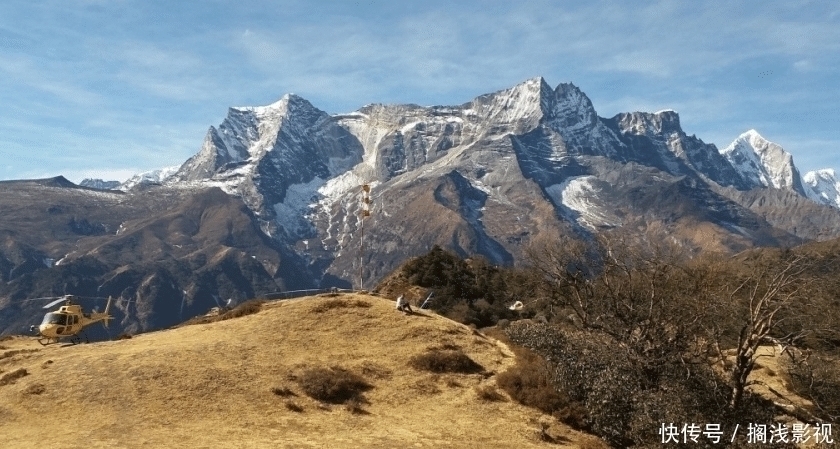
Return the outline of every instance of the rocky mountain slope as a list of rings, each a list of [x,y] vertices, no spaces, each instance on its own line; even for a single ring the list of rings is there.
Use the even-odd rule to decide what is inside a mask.
[[[290,261],[296,258],[290,249],[264,235],[258,228],[252,212],[237,198],[216,189],[198,191],[158,190],[127,194],[117,191],[101,191],[78,187],[62,178],[48,180],[0,182],[0,208],[4,213],[0,235],[0,326],[4,332],[21,333],[44,314],[40,307],[47,301],[29,301],[25,299],[70,293],[90,297],[113,297],[122,299],[114,309],[113,336],[122,331],[135,332],[173,325],[203,312],[229,297],[239,301],[272,291],[308,287],[308,275],[295,270],[304,263]],[[105,303],[83,303],[85,311]]]
[[[323,279],[354,281],[361,267],[364,277],[379,279],[408,256],[419,254],[434,244],[444,245],[463,255],[479,253],[495,263],[513,263],[531,241],[565,232],[587,233],[620,225],[662,229],[693,246],[737,250],[754,245],[787,245],[840,232],[840,226],[829,223],[840,216],[836,210],[821,209],[820,229],[795,224],[799,219],[767,221],[769,212],[751,208],[741,198],[742,191],[791,189],[809,203],[790,155],[753,132],[741,137],[747,144],[720,151],[683,131],[676,111],[625,113],[606,120],[598,116],[589,98],[573,84],[560,84],[554,90],[540,77],[508,89],[482,96],[460,106],[370,105],[352,113],[329,116],[298,96],[289,95],[266,107],[232,108],[219,128],[211,127],[201,150],[164,183],[170,186],[217,186],[243,199],[261,220],[262,230],[290,244]],[[367,255],[359,253],[361,226],[358,186],[364,182],[373,185],[373,216],[367,222]],[[738,164],[736,159],[749,156],[751,164]]]
[[[496,387],[496,376],[515,363],[514,354],[504,344],[426,310],[409,317],[394,310],[393,301],[365,295],[344,295],[337,298],[310,298],[266,304],[259,313],[229,320],[139,335],[132,339],[66,347],[41,347],[32,340],[19,337],[0,340],[0,429],[5,449],[30,448],[33,444],[71,448],[318,447],[341,448],[447,447],[452,448],[545,448],[558,446],[539,438],[548,434],[568,447],[607,447],[597,439],[565,427],[554,418],[515,403]],[[316,400],[306,394],[308,371],[337,368],[352,372],[369,385],[361,398],[349,405]],[[434,373],[413,368],[410,359],[438,347],[456,348],[482,367],[480,374]],[[55,431],[58,410],[73,410],[72,424]],[[481,391],[498,391],[498,400],[482,400]]]
[[[239,298],[295,287],[371,285],[410,258],[439,245],[463,256],[480,255],[497,264],[519,264],[529,246],[570,232],[581,236],[616,228],[668,236],[694,250],[738,251],[758,245],[783,246],[840,236],[840,220],[835,183],[826,171],[802,181],[788,153],[751,131],[723,150],[683,131],[676,111],[622,113],[610,118],[599,117],[587,96],[571,82],[551,88],[542,78],[536,78],[457,106],[368,105],[348,114],[329,115],[299,96],[289,94],[269,106],[232,108],[220,126],[210,128],[199,152],[179,167],[139,175],[121,186],[125,193],[97,191],[54,180],[48,190],[24,182],[0,183],[4,210],[21,210],[0,220],[6,248],[0,250],[0,274],[11,284],[0,286],[0,331],[11,328],[9,317],[23,316],[14,301],[27,297],[66,293],[102,296],[104,285],[114,287],[108,294],[152,303],[144,321],[139,311],[127,310],[124,325],[145,329],[171,322],[227,297]],[[360,185],[371,185],[370,217],[363,218]],[[145,288],[150,278],[161,287]],[[68,274],[77,265],[81,274]]]

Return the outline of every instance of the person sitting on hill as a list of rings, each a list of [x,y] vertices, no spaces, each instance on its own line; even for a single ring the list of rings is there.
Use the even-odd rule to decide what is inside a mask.
[[[396,309],[408,314],[413,312],[409,303],[408,300],[405,299],[404,295],[401,295],[397,298],[396,303]]]

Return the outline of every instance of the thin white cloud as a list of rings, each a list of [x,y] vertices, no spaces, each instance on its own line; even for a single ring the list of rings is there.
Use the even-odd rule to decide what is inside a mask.
[[[677,108],[687,131],[710,141],[733,139],[749,122],[765,127],[768,133],[838,120],[838,112],[830,110],[840,99],[825,83],[840,69],[840,7],[829,3],[772,3],[759,6],[736,2],[706,3],[662,0],[642,3],[525,1],[521,2],[402,2],[398,6],[316,2],[240,3],[211,2],[193,5],[76,0],[0,4],[0,96],[9,115],[0,115],[0,122],[26,121],[30,125],[0,127],[21,149],[35,142],[23,133],[50,134],[36,142],[43,147],[70,147],[81,154],[122,153],[127,164],[146,170],[179,162],[170,160],[150,167],[133,159],[156,160],[155,151],[184,158],[199,148],[204,129],[219,122],[229,105],[267,104],[292,90],[329,112],[345,112],[372,102],[413,102],[423,104],[456,104],[541,74],[552,84],[571,80],[583,88],[602,115],[637,109]],[[837,127],[823,126],[813,136],[833,142]],[[168,123],[167,132],[152,131],[160,123]],[[819,144],[804,142],[805,148],[820,149]]]

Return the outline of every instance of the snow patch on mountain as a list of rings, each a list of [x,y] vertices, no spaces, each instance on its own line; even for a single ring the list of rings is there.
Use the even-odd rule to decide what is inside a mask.
[[[833,169],[823,169],[821,170],[813,171],[806,173],[803,177],[803,182],[806,194],[810,199],[818,203],[840,208],[840,184]]]
[[[315,231],[312,225],[306,218],[307,212],[313,204],[317,202],[319,189],[325,184],[325,180],[317,177],[307,183],[295,184],[288,187],[284,201],[273,205],[273,208],[276,214],[276,221],[285,231],[288,236],[295,239],[308,237]]]
[[[621,225],[621,220],[605,208],[599,200],[600,188],[595,185],[597,178],[589,175],[572,177],[561,183],[549,186],[545,190],[552,202],[560,208],[569,211],[578,224],[589,229],[594,229],[605,226],[612,227]]]

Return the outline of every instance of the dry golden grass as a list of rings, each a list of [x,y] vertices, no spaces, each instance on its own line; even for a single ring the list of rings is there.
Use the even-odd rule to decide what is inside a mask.
[[[286,448],[402,448],[406,447],[489,448],[604,447],[598,440],[559,424],[554,419],[509,400],[486,400],[481,393],[495,386],[495,375],[514,364],[514,355],[505,345],[425,310],[408,316],[394,310],[392,301],[371,296],[343,295],[350,307],[323,304],[336,298],[312,298],[264,304],[260,312],[234,319],[145,334],[125,340],[73,346],[40,347],[32,338],[17,337],[3,342],[6,351],[33,350],[0,357],[0,371],[7,374],[24,368],[29,373],[0,388],[0,431],[3,449],[30,448],[34,445],[70,448]],[[359,376],[371,385],[361,400],[335,404],[322,403],[306,395],[297,380],[312,369],[340,367]],[[476,374],[422,372],[410,367],[410,360],[432,347],[458,348],[486,370]]]

